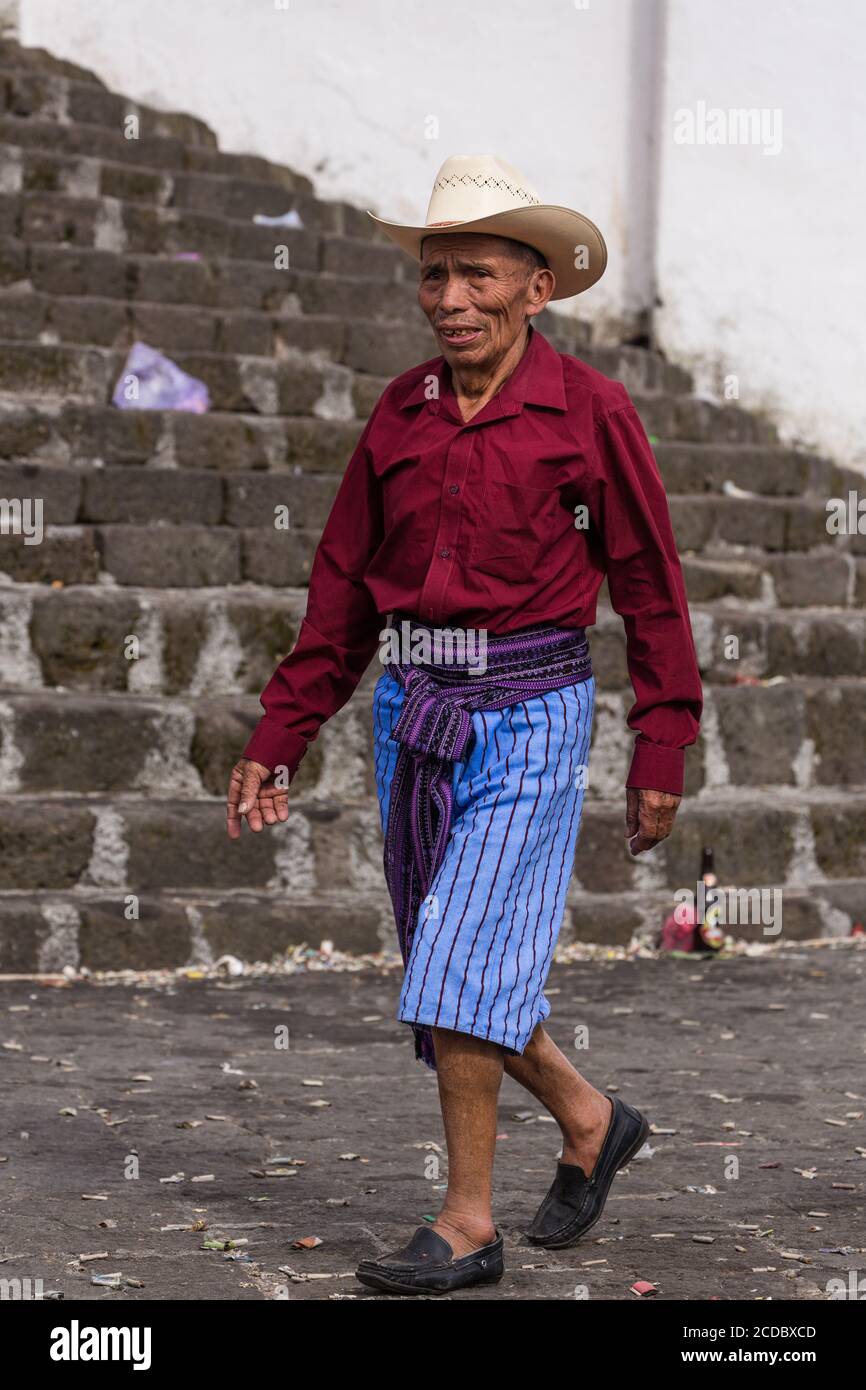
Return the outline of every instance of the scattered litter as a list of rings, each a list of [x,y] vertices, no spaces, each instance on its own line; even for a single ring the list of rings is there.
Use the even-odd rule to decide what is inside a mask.
[[[340,1161],[348,1161],[357,1160],[361,1157],[357,1153],[350,1152],[339,1155]]]
[[[701,1243],[710,1244],[715,1242],[715,1236],[695,1234],[691,1238],[694,1243]]]
[[[761,495],[741,488],[730,480],[725,480],[722,485],[722,493],[727,496],[757,500]]]
[[[290,1248],[297,1249],[313,1249],[323,1244],[323,1240],[317,1236],[307,1236],[309,1237],[300,1238],[290,1242]]]
[[[658,1290],[658,1285],[646,1281],[638,1280],[630,1286],[630,1291],[638,1296],[647,1297],[655,1295]]]
[[[81,1254],[77,1257],[80,1263],[84,1263],[95,1260],[103,1260],[109,1258],[109,1252],[97,1252],[99,1253]]]
[[[309,1106],[313,1108],[330,1108],[331,1102],[321,1099],[308,1102]]]
[[[125,410],[177,410],[201,414],[207,412],[210,406],[209,392],[205,383],[188,375],[174,362],[156,349],[138,340],[132,345],[112,396],[112,402],[117,408]]]
[[[77,1116],[77,1110],[72,1107],[64,1107],[58,1111],[58,1114],[62,1116]]]
[[[185,1181],[185,1174],[182,1172],[178,1172],[168,1177],[159,1179],[159,1182],[164,1184],[173,1183],[179,1183]]]
[[[253,1078],[247,1078],[239,1083],[238,1088],[240,1090],[251,1090],[258,1089],[258,1084]]]
[[[213,1174],[194,1175],[190,1180],[192,1183],[202,1183],[215,1181],[215,1175]]]
[[[107,1201],[109,1199],[107,1194],[81,1194],[81,1200],[86,1200]]]
[[[313,1079],[303,1079],[301,1084],[306,1087],[323,1087],[325,1083],[321,1080]]]
[[[193,1129],[200,1126],[203,1122],[199,1120],[184,1120],[175,1123],[175,1127],[182,1129]]]
[[[115,1288],[120,1287],[123,1277],[122,1272],[112,1272],[114,1273],[100,1274],[91,1277],[91,1284],[103,1287],[108,1287]]]
[[[226,953],[215,962],[214,968],[231,977],[242,976],[245,972],[245,966],[243,962],[235,956]]]
[[[258,225],[269,226],[276,226],[295,229],[303,229],[303,223],[297,210],[292,209],[283,214],[275,216],[257,213],[253,215],[253,222]]]
[[[97,1223],[100,1228],[109,1229],[117,1229],[117,1221],[113,1219],[102,1219]]]

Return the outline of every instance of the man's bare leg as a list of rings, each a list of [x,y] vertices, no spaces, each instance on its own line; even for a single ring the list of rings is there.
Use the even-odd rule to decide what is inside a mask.
[[[604,1141],[612,1111],[612,1102],[582,1077],[556,1045],[539,1022],[522,1056],[505,1055],[504,1066],[506,1072],[526,1089],[547,1109],[557,1122],[563,1137],[562,1162],[579,1165],[590,1178]]]
[[[492,1215],[492,1186],[497,1126],[497,1106],[503,1071],[503,1049],[496,1044],[465,1034],[433,1028],[439,1090],[448,1155],[448,1187],[444,1203],[432,1228],[451,1245],[455,1260],[496,1239]]]

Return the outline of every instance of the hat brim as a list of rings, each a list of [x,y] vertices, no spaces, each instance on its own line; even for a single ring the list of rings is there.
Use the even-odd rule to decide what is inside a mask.
[[[607,248],[601,232],[590,220],[574,210],[554,205],[536,204],[466,221],[431,227],[389,222],[368,211],[369,215],[388,237],[417,260],[421,259],[421,242],[428,237],[463,232],[496,235],[524,242],[541,252],[554,274],[557,283],[552,299],[563,299],[582,293],[596,283],[604,272],[607,262]],[[585,246],[587,253],[584,259],[577,254]],[[574,264],[576,260],[586,259],[586,266]]]

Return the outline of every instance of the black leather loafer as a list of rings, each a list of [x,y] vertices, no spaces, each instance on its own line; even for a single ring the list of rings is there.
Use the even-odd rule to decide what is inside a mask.
[[[441,1294],[473,1285],[499,1281],[504,1274],[503,1240],[499,1232],[493,1242],[455,1261],[451,1245],[429,1226],[421,1226],[405,1247],[378,1260],[363,1260],[355,1273],[358,1280],[367,1287],[394,1294]]]
[[[589,1180],[580,1166],[558,1162],[556,1178],[540,1206],[526,1235],[531,1243],[553,1249],[564,1248],[576,1243],[593,1227],[600,1217],[615,1173],[629,1161],[642,1146],[649,1134],[649,1123],[637,1109],[613,1095],[611,1115],[607,1135]]]

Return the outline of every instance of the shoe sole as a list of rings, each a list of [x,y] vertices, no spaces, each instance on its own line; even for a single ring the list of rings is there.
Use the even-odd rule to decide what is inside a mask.
[[[613,1171],[598,1212],[591,1222],[574,1235],[558,1238],[539,1239],[526,1235],[531,1244],[549,1249],[565,1249],[577,1244],[594,1226],[601,1218],[610,1188],[617,1172],[629,1163],[646,1141],[650,1131],[648,1120],[644,1117],[637,1138],[623,1156]]]
[[[458,1292],[462,1289],[500,1282],[505,1272],[499,1274],[482,1278],[452,1289],[444,1288],[426,1288],[413,1285],[406,1285],[372,1272],[357,1270],[355,1277],[364,1286],[383,1292],[402,1295],[428,1295],[440,1296],[447,1293]]]

